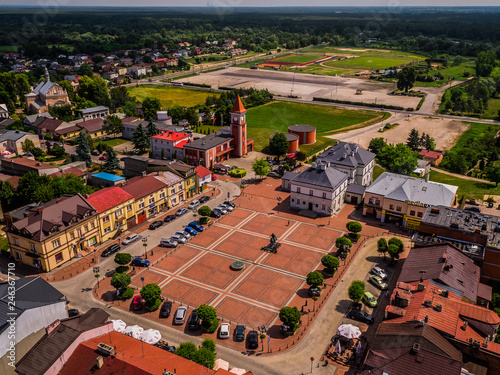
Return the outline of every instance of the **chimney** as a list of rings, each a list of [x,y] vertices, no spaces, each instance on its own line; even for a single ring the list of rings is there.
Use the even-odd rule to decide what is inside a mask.
[[[102,368],[103,364],[104,366],[104,361],[102,356],[98,356],[96,359],[96,366],[98,369]]]
[[[442,306],[441,304],[437,304],[435,307],[435,310],[439,312],[443,311],[442,310]]]
[[[464,321],[462,327],[461,325],[462,330],[463,330],[465,331],[468,325],[468,322],[466,321]]]
[[[56,200],[56,204],[61,203],[62,202],[62,198],[57,198]]]
[[[427,314],[424,319],[424,322],[427,323],[428,323],[429,319],[429,317]]]
[[[426,173],[425,177],[425,181],[428,182],[429,182],[429,173]]]
[[[142,171],[142,177],[145,177],[146,175],[146,171]]]
[[[418,354],[420,349],[420,344],[418,343],[414,343],[411,350],[411,354]]]
[[[430,300],[424,300],[423,306],[424,305],[426,307],[431,307],[432,305],[432,301]]]
[[[38,207],[37,210],[38,213],[40,214],[44,209],[44,207]]]
[[[425,289],[425,285],[422,283],[418,283],[417,286],[417,291],[421,291]]]
[[[316,162],[313,162],[311,166],[316,169],[318,165]]]

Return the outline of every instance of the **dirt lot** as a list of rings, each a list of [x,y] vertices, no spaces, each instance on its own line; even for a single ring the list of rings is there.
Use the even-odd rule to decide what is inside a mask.
[[[449,150],[455,143],[458,138],[469,126],[459,121],[447,119],[434,118],[417,116],[409,117],[398,116],[391,119],[390,123],[398,123],[399,125],[382,133],[378,132],[380,126],[377,125],[362,129],[363,131],[356,130],[351,132],[334,135],[333,138],[348,142],[358,142],[361,147],[368,147],[370,140],[377,137],[383,137],[389,143],[406,143],[409,134],[412,128],[417,129],[421,135],[424,132],[434,138],[436,142],[436,149],[441,150]]]

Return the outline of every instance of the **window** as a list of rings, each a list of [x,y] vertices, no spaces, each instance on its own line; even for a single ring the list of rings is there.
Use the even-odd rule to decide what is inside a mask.
[[[111,228],[110,227],[106,227],[104,230],[105,234],[109,233],[110,231],[111,233]]]
[[[59,247],[61,246],[60,243],[59,239],[52,241],[52,245],[54,249]]]
[[[155,202],[155,198],[154,197],[150,197],[149,200],[149,204],[153,204]]]
[[[304,205],[307,203],[304,201],[301,203]]]
[[[162,199],[165,198],[165,192],[162,191],[159,196],[161,200]]]
[[[131,211],[132,209],[132,204],[129,204],[127,207],[127,211]]]
[[[19,246],[19,242],[17,238],[14,238],[13,241],[14,241],[14,245]]]
[[[30,247],[31,251],[36,252],[36,248],[35,244],[31,243],[30,242]]]
[[[82,237],[82,233],[81,229],[77,229],[77,235],[78,237]]]
[[[105,223],[109,222],[109,215],[105,216],[103,219],[103,223]]]
[[[71,231],[70,234],[70,239],[73,240],[75,238],[74,231]]]
[[[297,187],[297,193],[300,193],[300,187]]]
[[[413,210],[410,211],[410,216],[415,216],[415,211]]]
[[[88,241],[88,246],[92,246],[96,244],[97,242],[95,235],[94,237],[90,238]]]
[[[291,199],[292,202],[294,202],[294,199]]]
[[[144,202],[141,202],[139,205],[139,209],[143,209],[145,206]]]
[[[122,209],[120,209],[115,212],[116,218],[120,217],[122,214]]]
[[[17,260],[21,260],[22,258],[21,253],[17,251],[16,252],[16,258]]]
[[[195,183],[195,178],[194,177],[191,179],[191,183]]]
[[[423,212],[418,212],[417,214],[419,218],[423,217]]]
[[[172,195],[175,194],[175,187],[171,189],[171,193]]]
[[[394,205],[392,204],[390,204],[389,208],[392,210],[394,210]]]
[[[326,192],[323,192],[322,196],[324,200],[325,198],[326,200]]]
[[[93,229],[95,228],[95,224],[92,220],[92,222],[90,222],[90,228]]]
[[[86,225],[85,223],[84,228],[85,233],[89,231],[89,228],[87,223]]]
[[[61,262],[63,259],[62,253],[57,253],[55,256],[56,263]]]
[[[401,206],[397,206],[396,209],[396,211],[400,212],[402,209],[402,207]]]
[[[326,210],[326,207],[323,203],[322,208],[323,211]]]
[[[311,196],[313,196],[313,191],[311,188],[309,194]]]

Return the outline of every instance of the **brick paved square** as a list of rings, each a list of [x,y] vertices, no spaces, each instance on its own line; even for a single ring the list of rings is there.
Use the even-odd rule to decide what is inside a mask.
[[[240,248],[235,254],[237,256],[247,260],[254,261],[260,256],[264,253],[263,252],[260,248],[263,247],[256,244],[255,245],[257,246],[245,246]]]
[[[239,275],[236,271],[231,271],[234,273],[224,272],[219,270],[215,270],[217,271],[212,272],[204,281],[205,284],[213,286],[220,289],[226,289],[229,284]]]
[[[286,301],[291,298],[293,292],[288,292],[272,287],[266,289],[258,299],[258,300],[279,308],[285,305]]]
[[[261,284],[268,285],[274,280],[277,275],[277,272],[266,269],[259,267],[258,267],[245,279],[256,282]]]
[[[219,268],[222,264],[227,263],[228,259],[222,256],[215,254],[211,253],[207,253],[202,258],[201,257],[197,263],[212,269]]]
[[[134,276],[132,278],[132,284],[141,287],[144,285],[152,283],[157,284],[159,284],[165,280],[168,277],[164,275],[149,269],[146,269],[139,272]],[[141,277],[144,277],[144,282],[141,281]]]
[[[247,303],[240,301],[230,297],[225,297],[216,307],[218,315],[226,319],[233,321],[238,321],[239,317],[252,306]]]
[[[195,256],[199,254],[200,250],[189,246],[190,245],[184,245],[174,250],[171,256],[182,259],[183,260],[190,260]]]
[[[278,238],[282,236],[289,228],[287,225],[288,221],[288,220],[280,218],[276,218],[268,224],[260,233],[265,234],[269,236],[274,233]]]
[[[183,296],[182,301],[194,307],[198,307],[202,304],[208,304],[215,299],[218,295],[216,292],[206,289],[199,287],[193,287],[187,294]]]
[[[215,250],[229,255],[233,255],[237,253],[241,247],[241,244],[238,243],[233,241],[228,240],[224,240],[224,241],[217,245],[214,249]]]
[[[324,250],[328,250],[335,244],[335,240],[339,237],[341,233],[337,231],[325,228],[320,228],[317,233],[308,243],[308,245],[316,248]]]
[[[301,250],[301,248],[287,244],[282,244],[278,250],[277,254],[289,258],[293,258],[297,256],[297,255]]]
[[[316,267],[315,266],[314,264],[309,263],[298,260],[297,260],[282,268],[285,270],[306,277],[308,273],[314,271]]]
[[[264,325],[269,326],[271,322],[276,315],[276,313],[259,307],[251,306],[238,320],[239,323],[249,327],[255,328],[259,326]]]
[[[233,291],[234,294],[238,294],[252,299],[256,299],[266,288],[266,285],[261,284],[248,280],[243,283],[239,284]]]
[[[208,228],[198,235],[191,239],[190,238],[190,243],[200,246],[204,247],[208,247],[225,235],[228,231],[228,229],[219,226],[213,225],[209,228]]]
[[[175,272],[185,264],[185,261],[181,259],[172,256],[168,256],[162,260],[157,263],[154,267],[157,268],[173,273]]]
[[[211,268],[205,267],[197,263],[194,264],[194,265],[190,267],[181,274],[182,276],[198,281],[203,281],[208,275],[212,273],[213,269]]]
[[[273,282],[273,287],[283,290],[294,292],[298,290],[301,285],[304,281],[295,277],[289,276],[290,275],[279,274]]]
[[[244,233],[238,231],[232,234],[228,237],[228,240],[230,240],[234,242],[242,245],[247,243],[253,240],[254,236]]]
[[[182,299],[188,292],[192,290],[192,285],[178,279],[174,279],[162,288],[162,294],[170,298],[172,298],[178,301],[183,301]]]

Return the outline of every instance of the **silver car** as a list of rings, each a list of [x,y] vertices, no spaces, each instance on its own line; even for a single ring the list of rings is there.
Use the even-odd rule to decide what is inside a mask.
[[[387,279],[387,275],[385,271],[379,267],[375,266],[371,268],[371,272],[375,275],[380,277],[382,280],[386,280]]]
[[[139,235],[135,234],[130,234],[132,235],[127,236],[122,242],[123,245],[127,245],[138,240],[140,238]]]
[[[231,212],[235,209],[234,208],[228,205],[224,204],[220,204],[220,207],[222,207],[228,211]]]
[[[181,236],[182,236],[187,239],[188,239],[192,236],[187,232],[183,231],[176,231],[175,234]]]
[[[178,243],[185,244],[187,241],[187,239],[183,236],[175,234],[176,235],[171,236],[171,240]]]
[[[218,210],[219,211],[223,214],[224,214],[224,215],[228,213],[228,211],[222,206],[220,205],[216,207],[215,206],[214,210]]]

